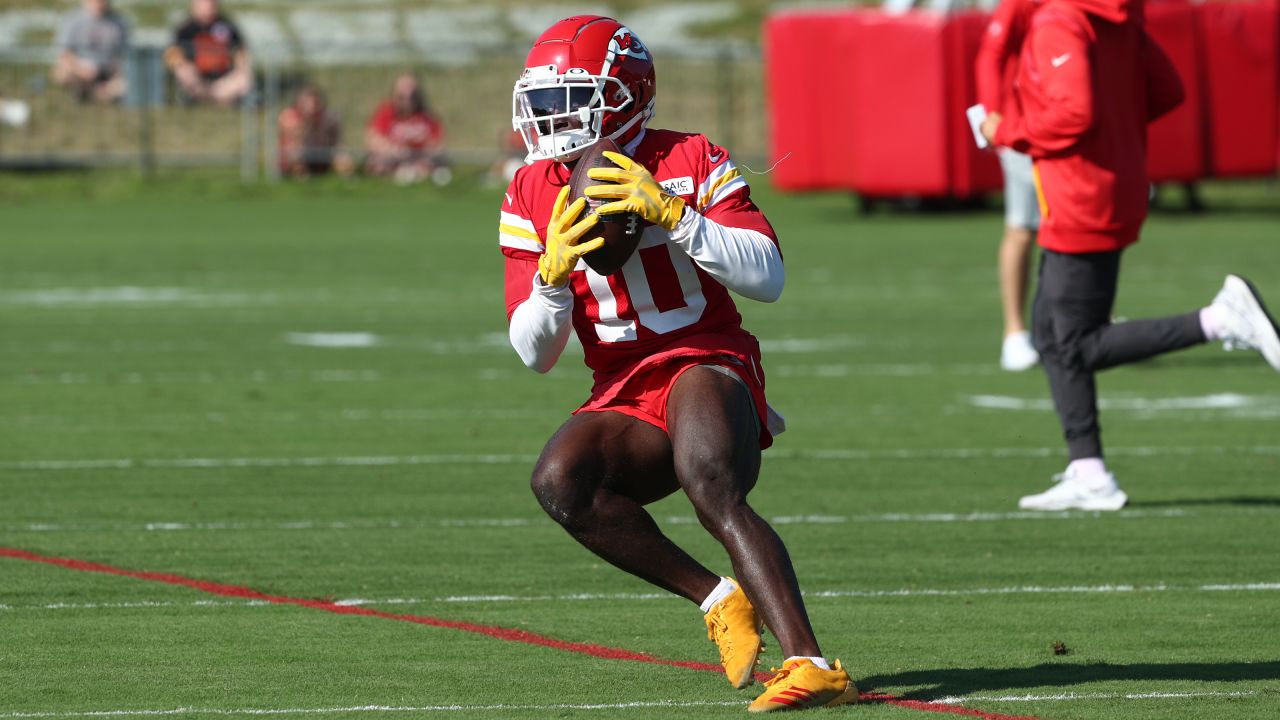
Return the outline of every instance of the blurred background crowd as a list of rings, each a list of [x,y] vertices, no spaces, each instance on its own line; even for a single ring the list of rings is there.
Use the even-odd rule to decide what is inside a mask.
[[[547,6],[537,8],[387,3],[372,9],[315,7],[299,2],[222,4],[219,0],[65,0],[40,7],[0,7],[0,53],[0,165],[13,169],[124,165],[239,165],[246,179],[362,174],[389,178],[400,183],[450,183],[456,162],[483,169],[492,184],[505,183],[524,156],[524,145],[510,127],[510,91],[529,41],[541,26],[576,8]],[[759,43],[724,38],[688,44],[688,28],[724,13],[725,6],[688,6],[685,19],[676,19],[677,6],[637,11],[637,22],[664,52],[664,101],[659,120],[716,134],[728,145],[740,140],[749,156],[764,157]]]

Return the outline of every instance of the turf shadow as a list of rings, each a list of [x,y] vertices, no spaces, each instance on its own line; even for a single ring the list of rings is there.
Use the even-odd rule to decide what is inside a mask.
[[[978,668],[923,670],[865,677],[856,681],[862,690],[917,686],[924,688],[896,695],[908,699],[927,699],[942,696],[964,696],[972,693],[1050,687],[1061,687],[1108,681],[1179,680],[1228,682],[1251,680],[1280,680],[1280,661],[1196,663],[1077,664],[1067,663],[1048,663],[1022,668]]]
[[[1171,508],[1193,506],[1212,506],[1216,505],[1254,507],[1280,506],[1280,497],[1254,496],[1235,496],[1231,497],[1207,498],[1194,498],[1146,501],[1131,501],[1126,505],[1126,509],[1140,509]]]

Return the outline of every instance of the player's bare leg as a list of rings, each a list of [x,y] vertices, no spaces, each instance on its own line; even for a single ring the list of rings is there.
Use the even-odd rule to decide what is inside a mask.
[[[677,477],[692,503],[703,526],[726,548],[738,579],[767,625],[778,639],[786,656],[822,657],[804,606],[797,580],[787,550],[773,528],[748,505],[746,497],[758,479],[761,456],[758,427],[750,394],[740,381],[709,368],[696,367],[680,375],[668,398],[668,421]]]
[[[1028,272],[1035,231],[1027,228],[1006,225],[998,255],[998,272],[1003,318],[1003,340],[1001,364],[1007,370],[1024,370],[1034,365],[1037,359],[1035,351],[1031,346],[1025,320],[1028,289]]]
[[[722,580],[666,537],[643,506],[678,491],[669,438],[659,428],[615,412],[590,412],[573,416],[550,439],[537,463],[532,479],[533,492],[546,512],[569,532],[574,539],[610,564],[673,593],[700,604]]]
[[[1025,319],[1028,293],[1028,273],[1031,251],[1036,232],[1026,228],[1006,226],[999,251],[998,260],[998,270],[1005,336],[1027,330]]]
[[[569,420],[547,445],[533,475],[533,489],[541,504],[573,537],[598,556],[621,569],[702,606],[709,637],[718,646],[726,677],[734,687],[741,688],[753,682],[753,672],[761,651],[760,620],[750,600],[737,585],[710,572],[668,539],[659,529],[643,506],[678,491],[669,437],[654,426],[614,412],[584,413]]]

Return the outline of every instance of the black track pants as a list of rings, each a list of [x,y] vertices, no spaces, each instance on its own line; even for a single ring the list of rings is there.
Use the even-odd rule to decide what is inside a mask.
[[[1181,315],[1111,324],[1110,318],[1116,293],[1121,251],[1083,254],[1067,254],[1047,250],[1043,251],[1037,290],[1032,309],[1032,336],[1044,367],[1072,460],[1088,457],[1102,457],[1094,372],[1205,342],[1197,311]]]

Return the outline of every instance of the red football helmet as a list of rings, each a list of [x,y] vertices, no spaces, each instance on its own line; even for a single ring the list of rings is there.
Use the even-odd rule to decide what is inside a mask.
[[[624,146],[639,134],[653,113],[656,83],[652,56],[634,32],[615,20],[599,16],[585,15],[571,17],[551,25],[534,43],[513,92],[513,127],[520,133],[529,152],[529,160],[551,159],[566,162],[575,159],[585,148],[605,136]]]

